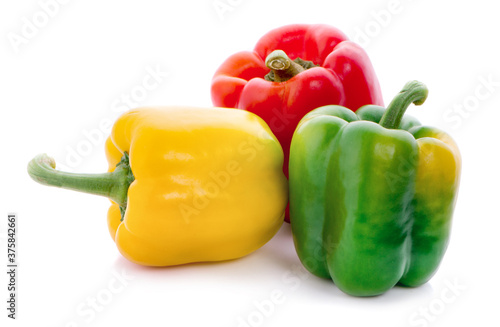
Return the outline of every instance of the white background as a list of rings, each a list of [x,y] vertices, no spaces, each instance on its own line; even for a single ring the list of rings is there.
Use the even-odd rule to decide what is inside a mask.
[[[1,262],[7,262],[6,239],[7,214],[14,211],[18,216],[18,321],[7,320],[7,274],[0,278],[1,325],[16,326],[235,326],[416,326],[499,326],[499,192],[500,58],[498,9],[490,0],[468,2],[423,0],[321,1],[206,0],[202,1],[76,1],[49,7],[53,14],[47,20],[39,1],[1,1],[0,26],[1,182],[0,199]],[[113,108],[140,86],[149,69],[159,69],[165,76],[135,104],[211,106],[210,84],[213,73],[228,55],[241,50],[251,50],[259,38],[272,28],[291,23],[326,23],[336,26],[365,47],[378,75],[386,104],[408,80],[417,79],[427,84],[431,92],[424,106],[408,110],[424,123],[447,130],[458,142],[463,158],[462,182],[458,200],[450,245],[438,273],[424,286],[414,289],[394,288],[382,296],[371,298],[354,298],[341,293],[332,282],[316,278],[302,270],[294,249],[289,225],[284,225],[278,234],[261,249],[244,258],[228,262],[153,269],[134,265],[120,255],[108,234],[106,222],[107,199],[38,185],[26,174],[26,164],[36,154],[45,152],[55,157],[58,163],[75,172],[103,172],[107,168],[99,128],[120,115]],[[227,4],[226,11],[218,13],[213,4]],[[36,30],[25,27],[37,19]],[[23,43],[15,45],[12,39],[23,37]],[[93,135],[95,143],[89,146],[88,135]],[[88,303],[96,298],[94,310]]]

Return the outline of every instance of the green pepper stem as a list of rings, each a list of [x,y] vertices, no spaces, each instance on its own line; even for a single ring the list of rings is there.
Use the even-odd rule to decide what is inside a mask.
[[[286,81],[290,79],[301,72],[305,70],[301,65],[291,60],[284,51],[280,50],[275,50],[266,57],[265,62],[266,66],[274,72],[274,82],[282,82]]]
[[[382,126],[389,129],[398,129],[405,112],[412,102],[416,105],[420,105],[424,103],[428,94],[428,89],[424,84],[418,81],[409,81],[404,87],[393,99],[387,108],[379,123]]]
[[[54,159],[44,154],[38,155],[29,162],[28,167],[28,172],[31,178],[40,184],[68,189],[107,197],[117,203],[121,208],[126,209],[128,188],[134,179],[129,163],[128,155],[126,152],[113,172],[98,174],[83,174],[63,172],[55,169],[56,165]]]

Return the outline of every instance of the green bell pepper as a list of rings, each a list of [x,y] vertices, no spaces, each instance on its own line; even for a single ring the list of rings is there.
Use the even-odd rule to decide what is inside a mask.
[[[459,151],[451,137],[439,129],[423,126],[414,118],[402,115],[410,104],[420,105],[425,101],[428,91],[422,83],[414,81],[408,83],[386,109],[372,105],[363,106],[355,113],[344,107],[333,105],[317,108],[306,115],[300,122],[292,138],[289,167],[290,175],[289,181],[291,225],[296,249],[301,262],[311,273],[324,278],[331,278],[343,292],[357,296],[372,296],[384,293],[398,283],[405,286],[415,287],[427,282],[437,270],[448,244],[452,217],[458,191],[461,162]]]

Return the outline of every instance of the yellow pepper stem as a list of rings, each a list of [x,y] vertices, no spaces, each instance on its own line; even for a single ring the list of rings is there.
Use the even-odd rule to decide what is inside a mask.
[[[134,181],[134,177],[130,168],[128,153],[125,153],[113,172],[98,174],[83,174],[63,172],[55,169],[56,165],[54,159],[45,154],[38,155],[29,162],[28,167],[28,173],[33,180],[41,184],[73,190],[107,197],[118,204],[123,213],[127,204],[127,195],[130,184]]]

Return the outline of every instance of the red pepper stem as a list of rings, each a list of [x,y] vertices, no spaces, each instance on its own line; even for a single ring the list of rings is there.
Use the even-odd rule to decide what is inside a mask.
[[[275,50],[266,57],[265,62],[266,66],[274,72],[274,82],[282,82],[286,81],[290,79],[294,76],[305,70],[302,66],[296,63],[290,59],[284,51],[280,50]]]
[[[416,105],[420,105],[424,103],[428,95],[428,89],[424,84],[418,81],[411,81],[406,84],[396,97],[391,101],[379,123],[382,126],[389,129],[398,129],[405,112],[412,102]]]
[[[31,178],[40,184],[68,189],[107,197],[115,202],[123,208],[126,208],[128,188],[134,179],[128,161],[128,154],[125,153],[124,157],[113,172],[98,174],[83,174],[63,172],[55,169],[56,165],[54,159],[44,154],[38,155],[29,162],[28,167],[28,172]]]

